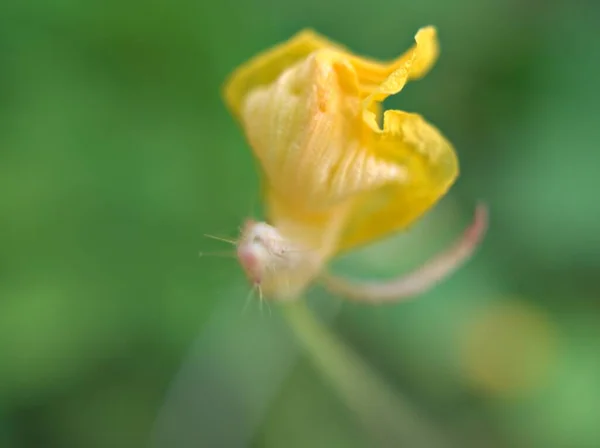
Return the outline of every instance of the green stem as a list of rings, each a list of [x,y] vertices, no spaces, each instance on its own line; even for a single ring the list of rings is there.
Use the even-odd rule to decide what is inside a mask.
[[[437,433],[437,429],[420,419],[399,396],[397,392],[391,389],[361,358],[324,326],[317,321],[303,299],[294,303],[282,307],[282,311],[295,336],[312,360],[317,369],[329,382],[348,406],[383,446],[434,447],[448,446]]]

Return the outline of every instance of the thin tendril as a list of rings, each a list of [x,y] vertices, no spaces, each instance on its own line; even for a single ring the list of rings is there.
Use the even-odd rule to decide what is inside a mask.
[[[242,316],[246,312],[248,307],[252,300],[254,296],[255,288],[253,288],[255,287],[251,288],[246,298],[244,306],[242,310]]]
[[[212,256],[218,257],[235,258],[236,255],[235,252],[229,251],[214,251],[208,252],[200,251],[199,253],[199,257]]]
[[[237,245],[239,243],[235,240],[234,240],[222,237],[212,235],[208,234],[204,234],[205,237],[220,241],[228,243],[233,245]]]

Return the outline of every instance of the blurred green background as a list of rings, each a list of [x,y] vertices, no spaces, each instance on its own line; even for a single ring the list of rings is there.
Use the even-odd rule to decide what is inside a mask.
[[[234,259],[198,257],[198,251],[225,250],[227,246],[202,236],[206,233],[234,236],[243,218],[261,211],[257,180],[249,148],[220,99],[220,87],[230,71],[249,57],[309,26],[360,53],[386,59],[407,50],[418,27],[434,23],[438,29],[443,50],[438,65],[425,79],[411,84],[385,106],[422,113],[455,143],[461,162],[461,178],[448,196],[411,231],[350,255],[335,265],[340,272],[364,277],[393,275],[418,264],[452,240],[467,223],[478,199],[491,206],[491,229],[478,255],[452,278],[418,300],[397,306],[375,307],[344,304],[316,288],[308,297],[326,326],[366,361],[422,424],[406,431],[435,431],[449,447],[600,447],[600,208],[599,201],[600,7],[597,3],[524,0],[428,0],[203,2],[198,0],[43,1],[2,0],[0,16],[0,447],[305,447],[373,447],[364,428],[291,337],[275,305],[261,311],[256,303],[241,313],[249,289]]]

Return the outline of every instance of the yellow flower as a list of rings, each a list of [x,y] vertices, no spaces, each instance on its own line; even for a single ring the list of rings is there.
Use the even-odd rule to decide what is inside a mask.
[[[397,59],[384,63],[358,56],[310,30],[302,31],[286,42],[252,59],[234,72],[226,84],[224,94],[227,105],[240,124],[262,171],[266,211],[269,222],[281,238],[299,251],[312,255],[293,266],[279,266],[278,279],[265,289],[277,296],[295,296],[317,276],[327,261],[339,253],[373,241],[405,228],[425,213],[446,193],[458,175],[458,161],[452,146],[437,129],[419,115],[395,110],[382,111],[381,101],[401,91],[407,81],[420,78],[426,74],[436,61],[439,51],[435,28],[427,27],[418,31],[413,47]]]

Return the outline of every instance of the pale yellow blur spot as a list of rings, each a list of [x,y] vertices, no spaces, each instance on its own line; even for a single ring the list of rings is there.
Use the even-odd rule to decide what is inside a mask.
[[[512,301],[507,303],[493,304],[473,315],[461,333],[459,342],[461,351],[461,366],[464,378],[471,386],[490,395],[509,398],[517,397],[544,387],[553,371],[557,359],[558,341],[558,330],[549,316],[539,309],[519,301]]]

